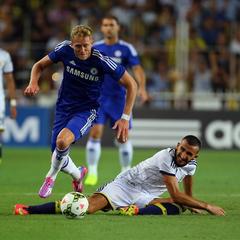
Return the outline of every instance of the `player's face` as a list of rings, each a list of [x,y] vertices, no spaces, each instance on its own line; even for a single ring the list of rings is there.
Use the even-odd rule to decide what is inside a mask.
[[[109,38],[117,37],[118,35],[118,34],[120,27],[118,23],[117,23],[115,19],[108,19],[106,18],[102,20],[101,30],[104,36],[104,37]]]
[[[198,155],[199,150],[198,146],[195,146],[189,145],[187,141],[186,140],[182,140],[180,144],[179,142],[176,149],[176,164],[180,167],[184,166],[190,161],[198,157],[197,153]]]
[[[91,50],[93,42],[92,36],[91,38],[90,36],[82,37],[77,36],[72,39],[71,46],[73,47],[75,55],[80,59],[83,60],[85,60],[90,57],[91,53]]]

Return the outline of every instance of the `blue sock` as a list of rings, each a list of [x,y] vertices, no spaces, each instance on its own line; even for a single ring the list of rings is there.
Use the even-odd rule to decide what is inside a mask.
[[[139,215],[177,215],[182,213],[183,212],[183,208],[180,206],[176,204],[172,203],[157,203],[155,204],[149,205],[143,208],[140,208],[138,214]]]
[[[57,213],[56,208],[56,203],[58,202],[49,202],[44,204],[38,205],[30,206],[26,209],[28,210],[29,214],[53,214]]]

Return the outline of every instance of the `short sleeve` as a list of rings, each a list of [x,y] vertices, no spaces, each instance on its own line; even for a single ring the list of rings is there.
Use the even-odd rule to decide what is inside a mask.
[[[132,44],[129,44],[129,50],[128,63],[128,67],[133,67],[137,65],[140,65],[140,60],[136,50]]]
[[[3,72],[5,73],[9,73],[13,72],[13,64],[9,53],[7,51],[6,53],[6,60],[3,68]]]
[[[172,156],[170,154],[168,150],[163,150],[156,154],[156,164],[158,167],[160,172],[163,174],[174,176],[176,171],[173,166],[174,166]]]

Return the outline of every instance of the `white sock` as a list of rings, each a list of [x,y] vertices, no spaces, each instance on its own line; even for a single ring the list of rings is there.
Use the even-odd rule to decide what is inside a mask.
[[[46,177],[50,177],[54,180],[56,179],[57,175],[67,158],[68,158],[69,148],[68,148],[64,150],[58,150],[56,147],[52,155],[51,162],[51,166],[49,171],[46,176]]]
[[[121,167],[121,171],[123,171],[128,170],[131,166],[133,154],[133,148],[132,144],[130,140],[127,141],[127,142],[118,145],[119,147],[119,159]]]
[[[88,174],[92,174],[97,176],[98,174],[97,167],[98,169],[98,163],[100,158],[101,152],[101,144],[100,140],[95,140],[91,138],[90,138],[87,143],[86,148],[86,156],[88,168]]]
[[[64,164],[62,166],[61,171],[68,174],[72,176],[73,179],[78,181],[80,178],[80,173],[79,169],[72,160],[70,156],[68,155],[66,159],[65,160]]]

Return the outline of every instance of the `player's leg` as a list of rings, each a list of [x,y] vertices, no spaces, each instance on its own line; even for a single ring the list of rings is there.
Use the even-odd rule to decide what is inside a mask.
[[[174,201],[170,198],[152,198],[151,195],[142,193],[139,197],[138,201],[136,201],[136,204],[131,205],[124,208],[121,208],[119,211],[121,215],[126,215],[130,216],[135,215],[178,215],[185,211],[186,209],[182,206],[173,202]]]
[[[68,161],[69,145],[73,142],[75,138],[73,133],[67,128],[63,128],[60,132],[57,137],[56,143],[56,147],[52,155],[50,168],[42,185],[39,191],[39,196],[43,198],[50,196],[54,185],[55,180],[57,176],[57,175],[66,161]]]
[[[119,149],[119,160],[121,168],[121,172],[122,172],[131,168],[132,161],[133,157],[133,148],[132,143],[130,139],[128,139],[128,141],[124,143],[121,143],[117,142],[117,145]],[[132,127],[132,117],[129,122],[129,129],[133,128]]]
[[[166,203],[160,203],[150,204],[145,207],[141,208],[140,208],[135,205],[131,205],[127,207],[119,209],[119,213],[122,215],[126,215],[130,216],[137,215],[178,215],[185,211],[185,208],[180,205],[174,203],[168,202],[170,203],[164,202]]]
[[[61,171],[68,174],[72,176],[73,179],[72,184],[74,191],[79,192],[83,192],[83,180],[88,171],[86,167],[84,166],[77,167],[69,155],[68,157],[64,163],[61,169]]]
[[[72,118],[67,121],[67,123],[63,122],[65,126],[59,133],[59,125],[61,128],[61,123],[55,122],[55,125],[53,133],[52,142],[52,150],[55,146],[55,149],[52,155],[51,167],[49,171],[46,176],[46,178],[39,192],[39,196],[45,198],[50,196],[56,177],[59,171],[64,167],[64,172],[70,174],[79,185],[78,189],[77,183],[73,185],[77,187],[74,191],[82,191],[82,179],[86,173],[86,169],[81,167],[80,171],[68,155],[69,153],[69,148],[71,144],[79,139],[88,132],[92,124],[96,117],[96,110],[92,109],[94,110],[87,111],[80,113],[75,114]]]
[[[133,148],[132,144],[130,140],[126,141],[128,142],[122,143],[118,143],[119,153],[119,160],[121,168],[121,172],[122,172],[131,168],[131,166],[133,155]]]
[[[127,142],[123,143],[119,143],[116,138],[115,142],[117,147],[118,147],[119,157],[119,161],[121,169],[121,171],[124,171],[130,168],[131,166],[132,161],[133,157],[133,147],[131,142],[129,139]],[[109,108],[107,113],[110,120],[110,124],[112,128],[113,127],[116,121],[120,119],[123,112],[125,102],[125,98],[120,98],[118,99],[111,99],[112,104],[109,105]],[[132,127],[132,118],[131,116],[129,123],[129,131]]]
[[[14,211],[12,212],[16,215],[20,215],[37,214],[57,214],[61,213],[60,204],[60,199],[59,201],[51,202],[46,203],[37,205],[32,205],[28,206],[23,204],[16,204],[14,207]],[[105,209],[109,204],[108,200],[102,194],[98,194],[96,193],[89,197],[88,200],[89,201],[88,214],[91,214],[96,212],[96,211]]]
[[[98,164],[100,159],[101,153],[101,140],[104,129],[104,125],[101,123],[99,123],[99,119],[98,117],[97,123],[94,124],[90,131],[89,137],[88,141],[86,145],[86,158],[88,169],[88,174],[86,178],[85,183],[87,185],[96,185],[98,180]]]
[[[92,214],[100,210],[110,209],[111,207],[107,198],[103,195],[99,193],[95,193],[89,197],[88,198],[89,205],[87,213],[90,214]]]
[[[46,203],[37,205],[32,205],[28,206],[23,204],[16,204],[14,207],[14,211],[12,212],[16,215],[20,215],[37,214],[57,214],[61,213],[60,204],[60,199],[59,201],[51,202]]]
[[[87,111],[76,115],[75,117],[70,120],[66,127],[67,127],[73,132],[75,137],[75,141],[83,137],[83,135],[87,134],[92,126],[93,121],[95,121],[96,115],[96,110],[90,110],[92,111]],[[62,171],[72,176],[73,180],[73,182],[72,182],[74,190],[78,192],[82,192],[83,190],[83,179],[87,172],[87,168],[83,166],[82,166],[78,168],[69,156],[68,157],[68,158],[64,163],[61,170]]]

